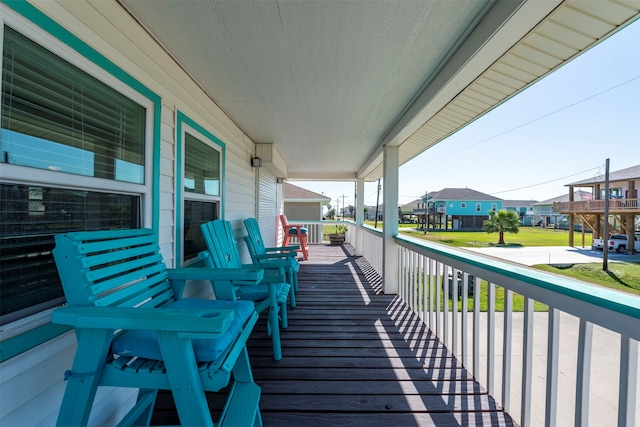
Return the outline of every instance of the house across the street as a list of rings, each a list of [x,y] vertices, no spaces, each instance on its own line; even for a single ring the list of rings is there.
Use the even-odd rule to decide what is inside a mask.
[[[468,188],[446,188],[434,193],[430,193],[427,203],[427,216],[426,221],[428,229],[481,230],[483,222],[489,218],[488,212],[492,210],[498,211],[504,207],[502,199]],[[424,209],[416,209],[416,214],[422,217],[420,222],[424,224]]]

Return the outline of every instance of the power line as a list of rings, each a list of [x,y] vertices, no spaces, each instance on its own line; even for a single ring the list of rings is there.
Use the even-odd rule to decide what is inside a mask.
[[[640,79],[640,74],[630,79],[611,87],[575,102],[526,122],[484,139],[454,151],[447,153],[435,158],[431,158],[423,162],[415,164],[409,167],[420,166],[449,156],[484,143],[493,139],[499,137],[536,122],[568,109],[618,88],[634,81]]]
[[[547,181],[522,187],[494,192],[490,192],[490,194],[497,194],[515,191],[534,187],[547,184],[558,181],[595,170],[600,170],[602,166],[598,166],[583,171],[562,177]]]

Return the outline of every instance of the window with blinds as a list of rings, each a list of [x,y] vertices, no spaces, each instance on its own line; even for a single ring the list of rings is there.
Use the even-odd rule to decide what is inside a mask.
[[[10,164],[3,171],[0,186],[0,324],[4,325],[63,303],[64,297],[52,254],[55,234],[71,231],[136,228],[141,226],[143,194],[149,184],[145,183],[145,131],[146,109],[124,95],[10,28],[5,27],[2,48],[2,81],[0,148],[0,164]],[[87,178],[74,180],[72,188],[64,188],[63,173],[81,175]],[[46,170],[33,173],[34,168]]]
[[[206,246],[200,228],[201,223],[210,221],[218,218],[218,213],[221,190],[220,177],[221,153],[217,150],[189,133],[184,134],[184,219],[183,234],[184,260],[195,258],[199,252],[206,249]]]
[[[3,49],[2,92],[2,133],[0,137],[0,162],[49,170],[140,184],[144,182],[144,140],[145,108],[139,105],[83,71],[63,60],[10,28],[5,27]]]
[[[63,293],[51,251],[54,246],[54,235],[70,231],[139,228],[140,196],[135,196],[62,189],[36,185],[1,184],[0,189],[0,324],[5,324],[64,302]]]
[[[184,188],[186,192],[202,194],[212,196],[220,196],[220,152],[187,133],[185,136],[185,167]]]

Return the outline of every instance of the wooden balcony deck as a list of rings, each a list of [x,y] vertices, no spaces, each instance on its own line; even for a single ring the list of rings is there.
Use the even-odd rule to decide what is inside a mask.
[[[257,325],[249,345],[249,352],[256,382],[262,387],[261,408],[264,426],[300,426],[511,426],[515,424],[511,419],[396,295],[383,295],[381,279],[364,259],[354,256],[351,246],[311,245],[309,260],[302,262],[299,277],[298,307],[289,311],[290,327],[282,333],[283,360],[274,362],[264,320]],[[153,423],[178,422],[170,393],[164,393],[159,396]],[[210,403],[212,411],[219,411],[218,398],[211,394]]]

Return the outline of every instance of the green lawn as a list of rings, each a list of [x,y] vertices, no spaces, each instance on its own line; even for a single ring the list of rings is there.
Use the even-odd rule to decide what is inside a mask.
[[[547,265],[538,265],[533,267],[546,271],[562,275],[609,288],[637,295],[640,295],[640,263],[618,262],[610,262],[608,265],[608,272],[602,270],[602,263],[576,264],[566,268],[558,268]]]
[[[400,233],[423,239],[459,247],[484,247],[497,246],[498,236],[495,232],[491,234],[480,231],[429,231],[425,234],[423,231],[417,231],[412,227],[400,227]],[[544,229],[536,227],[521,227],[518,234],[505,233],[505,246],[568,246],[569,238],[569,232],[565,230],[558,230]],[[582,246],[582,238],[581,233],[576,232],[574,235],[576,246]],[[592,242],[592,235],[589,233],[585,233],[585,247],[590,247]]]
[[[480,284],[480,311],[485,313],[488,309],[488,294],[489,286],[487,281],[481,279]],[[495,304],[495,311],[500,312],[504,311],[504,288],[496,285]],[[524,311],[524,296],[517,294],[513,294],[513,312],[520,312]],[[548,306],[540,302],[534,301],[534,311],[548,311]],[[473,311],[474,298],[469,296],[468,303],[468,313]],[[440,309],[444,310],[444,288],[441,291],[441,298]],[[453,302],[450,296],[449,302],[448,300],[449,311],[452,311],[453,307]],[[462,311],[462,299],[459,297],[458,304],[458,311]],[[435,300],[435,289],[434,291],[434,302]]]

